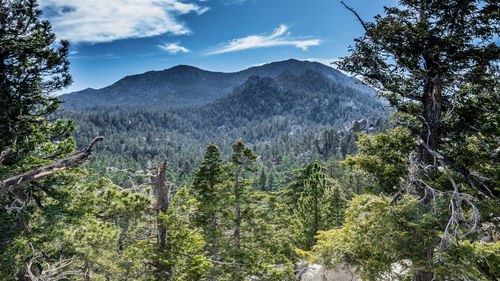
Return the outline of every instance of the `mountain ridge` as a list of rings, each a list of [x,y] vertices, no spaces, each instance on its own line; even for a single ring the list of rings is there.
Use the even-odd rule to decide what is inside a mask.
[[[248,78],[255,75],[274,78],[287,71],[293,74],[300,74],[308,70],[314,70],[323,74],[333,82],[370,94],[374,91],[359,83],[355,78],[348,76],[333,68],[317,62],[301,61],[294,59],[288,60],[268,63],[260,66],[256,66],[235,72],[221,72],[211,71],[187,65],[178,65],[164,70],[144,72],[140,74],[128,75],[108,86],[98,89],[89,88],[79,91],[61,95],[59,98],[65,101],[63,107],[74,109],[85,108],[97,106],[130,105],[154,105],[183,106],[209,103],[229,94],[237,87],[243,85]]]

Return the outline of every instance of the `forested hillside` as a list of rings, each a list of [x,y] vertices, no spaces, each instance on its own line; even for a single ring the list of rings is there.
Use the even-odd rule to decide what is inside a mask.
[[[403,0],[366,23],[354,8],[341,1],[345,11],[358,20],[364,32],[336,66],[352,76],[318,63],[294,60],[271,63],[232,73],[210,72],[186,65],[126,77],[105,88],[71,93],[57,98],[52,94],[71,84],[69,41],[57,41],[50,22],[41,20],[42,13],[35,0],[0,0],[0,280],[13,281],[106,280],[307,281],[311,280],[424,281],[500,280],[500,48],[498,41],[500,22],[498,2],[485,0]],[[284,24],[269,36],[255,35],[229,41],[228,46],[211,54],[227,53],[258,42],[268,46],[292,45],[303,51],[322,42],[292,37]],[[170,0],[166,6],[203,13],[209,10]],[[178,44],[156,46],[173,54],[191,52]],[[58,11],[53,4],[50,11],[59,18],[78,9],[66,5]],[[357,77],[372,88],[358,83]]]
[[[59,112],[57,116],[74,120],[78,128],[74,135],[78,145],[84,146],[97,135],[105,136],[107,141],[99,147],[99,157],[103,161],[93,160],[89,164],[103,173],[109,166],[120,169],[146,166],[153,161],[160,161],[166,157],[173,164],[173,168],[183,182],[188,183],[197,167],[205,146],[213,142],[220,147],[226,158],[230,153],[232,144],[240,138],[248,143],[260,156],[259,163],[269,168],[268,173],[275,177],[274,189],[284,185],[291,180],[291,171],[313,160],[338,160],[355,151],[355,132],[350,128],[356,120],[369,119],[367,128],[382,130],[389,111],[368,91],[358,91],[349,84],[339,84],[321,73],[306,67],[313,66],[318,67],[318,63],[292,61],[264,65],[261,72],[272,73],[278,65],[283,72],[274,78],[268,77],[252,76],[228,94],[214,101],[198,105],[175,107],[166,105],[144,106],[133,104],[117,106],[95,106],[89,109],[85,103],[73,110],[65,109]],[[323,70],[330,69],[322,65]],[[347,78],[339,81],[351,81]],[[203,83],[212,83],[207,80]]]

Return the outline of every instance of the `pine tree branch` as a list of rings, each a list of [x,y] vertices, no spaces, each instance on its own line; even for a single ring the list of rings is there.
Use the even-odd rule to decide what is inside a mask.
[[[67,168],[77,166],[87,161],[90,157],[92,153],[92,148],[96,143],[104,140],[104,137],[100,136],[94,139],[87,147],[86,149],[67,158],[62,159],[50,164],[40,167],[28,172],[24,173],[20,175],[13,176],[7,179],[0,181],[0,194],[5,193],[13,189],[38,180],[44,177],[52,174]]]

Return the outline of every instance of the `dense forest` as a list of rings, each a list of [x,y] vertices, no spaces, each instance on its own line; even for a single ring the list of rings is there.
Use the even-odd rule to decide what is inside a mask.
[[[265,187],[271,190],[286,185],[291,179],[293,169],[301,167],[313,160],[332,161],[342,159],[348,154],[355,152],[356,132],[381,130],[386,126],[384,106],[372,95],[334,82],[323,74],[309,69],[300,74],[294,75],[288,70],[310,63],[297,61],[291,67],[288,62],[274,63],[282,66],[283,73],[275,78],[252,76],[230,94],[202,105],[181,106],[163,105],[157,103],[146,106],[138,106],[130,102],[116,107],[100,106],[91,106],[83,101],[61,110],[54,116],[73,119],[78,128],[74,135],[78,145],[85,146],[97,135],[103,135],[107,140],[98,147],[98,156],[90,161],[88,167],[93,168],[101,175],[111,167],[119,169],[147,167],[149,163],[157,163],[169,158],[175,181],[189,185],[203,155],[205,146],[211,143],[218,144],[224,158],[228,159],[234,142],[242,138],[259,155],[258,166],[264,166],[273,183]],[[117,182],[119,175],[113,174],[112,178]]]
[[[0,280],[301,280],[304,265],[315,264],[327,271],[346,271],[352,280],[500,280],[500,101],[499,56],[500,7],[496,1],[404,0],[367,23],[349,5],[342,3],[364,29],[364,35],[356,39],[349,55],[335,64],[339,68],[352,74],[353,78],[323,64],[294,60],[272,63],[233,73],[210,72],[185,65],[126,77],[103,89],[90,89],[57,97],[52,94],[70,84],[69,41],[57,42],[50,23],[43,20],[36,0],[9,0],[0,2]]]

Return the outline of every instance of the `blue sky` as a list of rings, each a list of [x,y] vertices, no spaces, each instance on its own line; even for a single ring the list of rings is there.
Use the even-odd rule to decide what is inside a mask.
[[[39,4],[44,12],[44,18],[51,22],[58,39],[65,39],[71,41],[71,73],[75,82],[62,92],[80,90],[88,87],[99,88],[109,85],[126,75],[141,73],[151,70],[161,70],[180,64],[192,65],[206,70],[230,72],[269,62],[292,58],[316,60],[327,63],[348,53],[348,47],[363,31],[355,17],[336,0],[79,0],[40,0]],[[397,0],[347,0],[346,3],[356,9],[365,20],[370,20],[377,14],[383,12],[383,6],[394,6]]]

